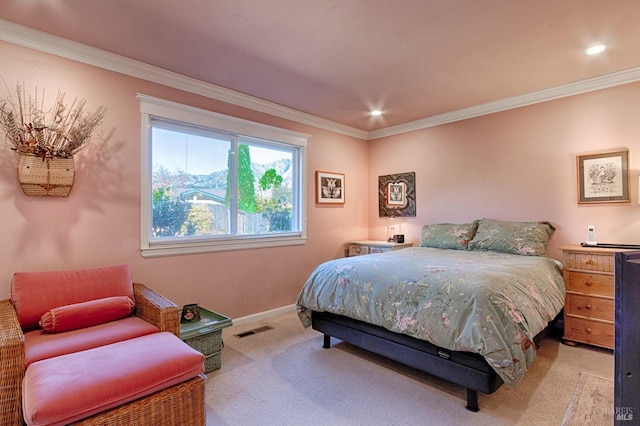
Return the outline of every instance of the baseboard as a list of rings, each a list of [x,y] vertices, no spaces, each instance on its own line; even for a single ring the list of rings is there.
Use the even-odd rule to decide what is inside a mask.
[[[267,311],[262,312],[238,318],[233,318],[233,326],[243,325],[252,322],[260,321],[282,314],[295,311],[297,305],[293,304],[291,305],[285,306]]]

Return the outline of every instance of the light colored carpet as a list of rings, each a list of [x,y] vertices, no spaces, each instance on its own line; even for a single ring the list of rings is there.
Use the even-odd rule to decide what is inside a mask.
[[[614,387],[613,380],[600,377],[585,373],[581,373],[570,402],[562,424],[564,426],[586,426],[611,425],[614,421],[613,413],[614,401]]]
[[[291,312],[262,321],[230,327],[223,330],[224,348],[222,354],[222,368],[209,374],[206,393],[207,425],[369,425],[373,423],[383,425],[427,424],[432,425],[561,425],[581,372],[607,378],[613,378],[613,351],[582,346],[572,347],[559,343],[560,329],[542,341],[537,357],[524,379],[515,387],[503,386],[491,395],[479,394],[480,412],[474,413],[465,409],[465,392],[463,388],[398,364],[334,339],[332,349],[322,349],[322,334],[310,329],[303,329],[295,313]],[[273,329],[239,339],[234,335],[269,324]]]

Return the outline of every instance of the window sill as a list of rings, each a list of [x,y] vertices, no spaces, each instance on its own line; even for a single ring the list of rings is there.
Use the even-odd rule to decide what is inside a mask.
[[[142,256],[145,258],[197,254],[212,252],[278,247],[296,245],[302,245],[306,243],[306,237],[298,235],[294,236],[259,237],[232,239],[228,239],[220,241],[194,242],[185,243],[153,244],[141,249]]]

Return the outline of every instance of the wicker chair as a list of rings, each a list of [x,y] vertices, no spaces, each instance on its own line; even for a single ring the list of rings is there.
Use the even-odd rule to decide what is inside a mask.
[[[205,376],[201,375],[193,379],[82,420],[75,424],[96,425],[157,425],[162,424],[205,425],[204,394]],[[24,337],[13,304],[9,299],[0,301],[0,425],[19,425],[23,424],[22,407],[22,383],[25,371]],[[180,328],[178,307],[172,302],[140,283],[134,283],[135,315],[156,326],[162,331],[167,331],[179,336]]]

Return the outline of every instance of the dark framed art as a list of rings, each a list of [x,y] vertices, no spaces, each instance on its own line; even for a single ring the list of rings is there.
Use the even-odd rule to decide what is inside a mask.
[[[378,177],[379,195],[379,217],[405,217],[416,216],[415,185],[415,172],[403,173],[381,176]]]
[[[578,204],[598,203],[625,202],[630,202],[629,187],[628,150],[621,151],[590,154],[577,156]]]
[[[345,204],[345,175],[340,173],[316,171],[316,203],[321,204]]]
[[[183,306],[181,317],[181,323],[188,323],[197,322],[201,320],[200,312],[198,304],[188,304]]]

